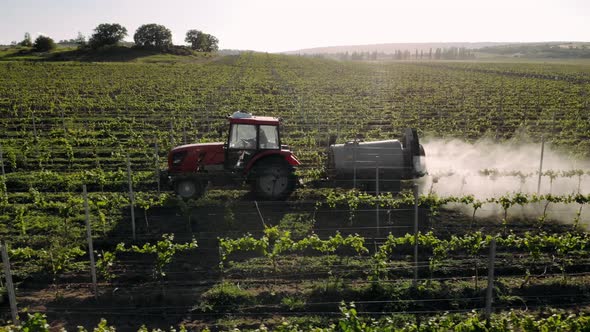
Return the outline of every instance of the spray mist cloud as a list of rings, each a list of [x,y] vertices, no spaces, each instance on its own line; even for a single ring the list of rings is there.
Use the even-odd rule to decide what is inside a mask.
[[[422,143],[426,152],[426,165],[429,175],[422,180],[421,189],[423,194],[432,193],[442,196],[455,196],[472,195],[481,200],[518,192],[530,194],[537,193],[541,152],[541,143],[517,143],[513,142],[499,143],[484,139],[471,143],[458,140],[424,139]],[[541,179],[540,194],[566,195],[580,193],[586,195],[590,192],[590,162],[575,159],[553,149],[549,145],[545,145],[543,161],[543,175]],[[566,222],[572,222],[579,207],[555,204],[549,210],[551,219]],[[512,207],[510,213],[518,213],[530,217],[538,217],[541,212],[537,206],[527,206],[523,208]],[[491,204],[487,204],[480,215],[499,214],[500,208]],[[590,211],[584,211],[582,221],[590,219]]]

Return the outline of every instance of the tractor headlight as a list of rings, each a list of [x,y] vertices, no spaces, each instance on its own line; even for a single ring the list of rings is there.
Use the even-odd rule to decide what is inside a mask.
[[[172,164],[173,166],[177,166],[180,165],[186,156],[187,155],[187,151],[183,151],[173,154],[172,159]]]

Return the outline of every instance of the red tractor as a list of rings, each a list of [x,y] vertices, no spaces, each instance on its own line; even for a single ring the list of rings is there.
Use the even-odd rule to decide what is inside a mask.
[[[239,185],[245,182],[251,185],[254,192],[258,199],[273,200],[279,200],[287,198],[295,188],[297,180],[294,168],[301,164],[286,145],[281,145],[280,132],[279,128],[280,122],[279,118],[254,116],[244,112],[235,112],[229,119],[229,136],[226,142],[191,144],[176,147],[169,152],[167,176],[175,192],[183,198],[197,198],[203,195],[209,183],[216,186]]]

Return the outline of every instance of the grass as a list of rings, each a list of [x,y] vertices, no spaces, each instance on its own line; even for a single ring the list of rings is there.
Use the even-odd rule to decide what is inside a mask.
[[[0,49],[0,61],[38,61],[43,58],[38,54],[30,53],[27,48],[18,47],[16,48],[8,48]]]
[[[201,302],[197,305],[197,309],[201,310],[204,312],[212,311],[221,312],[231,312],[237,310],[242,306],[246,305],[250,305],[254,303],[255,297],[252,293],[241,288],[238,284],[227,282],[222,282],[222,283],[215,285],[201,296]]]

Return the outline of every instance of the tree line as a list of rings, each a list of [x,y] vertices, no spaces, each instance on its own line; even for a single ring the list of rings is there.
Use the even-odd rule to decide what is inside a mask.
[[[120,44],[128,34],[127,29],[122,25],[115,23],[104,23],[97,26],[88,40],[80,32],[75,39],[59,41],[63,44],[75,44],[81,49],[89,49],[94,50],[105,47]],[[172,34],[170,30],[162,25],[152,23],[140,26],[135,32],[133,36],[134,43],[136,48],[152,49],[165,51],[175,47],[172,42]],[[218,39],[213,35],[194,29],[186,31],[185,41],[192,50],[202,52],[213,52],[218,50]],[[33,51],[44,52],[57,48],[54,40],[48,36],[40,35],[33,41],[28,31],[21,42],[13,44],[25,47],[31,47]]]
[[[369,60],[459,60],[474,59],[475,55],[474,50],[468,49],[464,47],[451,47],[447,48],[438,48],[434,49],[430,48],[429,51],[415,49],[413,53],[409,50],[396,50],[392,53],[379,52],[375,51],[371,52],[344,52],[325,54],[312,54],[313,57],[323,57],[336,58],[340,60],[350,60],[354,61]]]

